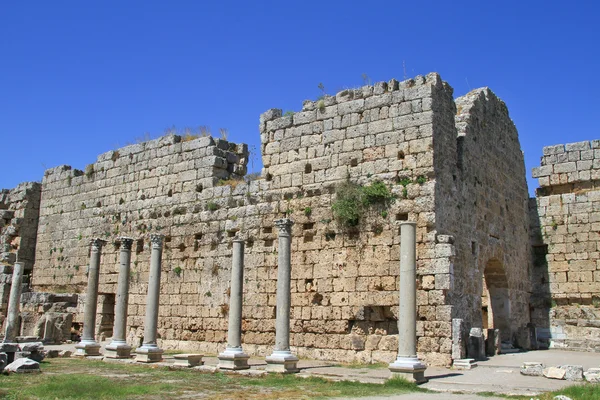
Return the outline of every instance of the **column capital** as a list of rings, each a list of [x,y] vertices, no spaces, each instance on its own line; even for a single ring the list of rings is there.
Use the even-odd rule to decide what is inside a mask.
[[[121,246],[127,250],[131,250],[134,239],[129,237],[118,237],[117,240],[121,245]]]
[[[402,220],[404,221],[398,221],[398,226],[407,225],[417,226],[416,225],[417,223],[413,221],[408,221]]]
[[[150,238],[151,244],[153,249],[158,249],[162,248],[163,244],[164,236],[163,234],[150,234]]]
[[[102,239],[98,238],[92,238],[90,242],[92,252],[97,252],[101,251],[102,247],[106,244],[106,241]]]
[[[281,218],[283,219],[278,219],[274,221],[275,226],[279,229],[279,236],[290,236],[291,234],[291,228],[294,223],[294,221],[288,218]]]

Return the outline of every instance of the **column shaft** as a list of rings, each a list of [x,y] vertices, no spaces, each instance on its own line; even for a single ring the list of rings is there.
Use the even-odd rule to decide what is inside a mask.
[[[399,295],[399,306],[398,325],[399,335],[398,340],[399,346],[398,358],[389,367],[392,377],[400,377],[416,383],[426,382],[424,375],[426,366],[419,361],[416,354],[416,243],[416,222],[401,222],[400,227],[401,240],[400,249]]]
[[[157,346],[157,331],[159,304],[162,254],[164,236],[159,234],[152,234],[150,237],[152,250],[151,251],[150,270],[147,297],[143,345],[135,351],[137,354],[136,361],[143,362],[155,362],[161,360],[163,351]]]
[[[400,268],[400,275],[399,280],[400,284],[399,303],[399,351],[398,355],[402,357],[416,357],[416,224],[412,223],[403,223],[401,227]]]
[[[233,245],[232,268],[231,276],[230,295],[229,320],[228,329],[228,348],[241,348],[241,329],[242,309],[244,254],[244,242],[241,240],[234,240]]]
[[[22,286],[22,280],[24,267],[23,263],[18,262],[14,264],[11,288],[9,297],[8,310],[4,342],[14,342],[18,334],[19,322],[19,315],[20,301]]]
[[[290,263],[291,243],[291,236],[286,232],[280,233],[278,240],[278,268],[277,287],[276,300],[277,304],[276,317],[276,332],[275,351],[289,351],[290,310],[291,296],[290,289],[291,267]]]
[[[218,355],[219,362],[217,366],[221,369],[241,370],[240,369],[249,369],[248,361],[249,357],[243,352],[241,344],[241,328],[242,316],[243,294],[244,253],[244,241],[236,237],[233,241],[232,269],[231,274],[229,315],[228,336],[228,341],[226,350]]]
[[[266,370],[270,372],[278,372],[285,373],[298,372],[297,363],[299,359],[290,352],[290,317],[291,295],[290,290],[291,268],[291,229],[293,222],[288,218],[276,220],[275,223],[279,230],[278,244],[278,267],[277,290],[276,299],[277,303],[276,314],[276,327],[275,348],[273,354],[266,358],[267,364]]]
[[[96,238],[91,240],[90,262],[88,269],[88,282],[84,307],[84,324],[81,342],[76,347],[77,350],[75,355],[84,356],[99,355],[100,346],[95,339],[95,333],[96,315],[98,295],[99,275],[100,264],[102,248],[106,241]]]
[[[130,270],[131,250],[133,242],[133,238],[120,237],[120,259],[115,310],[115,318],[113,328],[113,335],[111,343],[106,348],[106,352],[105,356],[109,358],[129,358],[131,348],[126,342],[126,330],[128,305],[129,285]]]

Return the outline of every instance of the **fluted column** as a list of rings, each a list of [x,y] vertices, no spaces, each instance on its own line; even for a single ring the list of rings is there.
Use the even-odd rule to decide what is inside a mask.
[[[237,370],[249,368],[248,361],[249,356],[244,353],[241,344],[241,333],[243,290],[244,254],[244,241],[239,238],[234,238],[233,243],[232,268],[231,273],[230,296],[229,315],[228,338],[227,346],[224,352],[220,353],[218,357],[219,361],[218,367],[221,369],[228,369]]]
[[[157,332],[159,304],[161,269],[163,243],[164,235],[158,234],[150,234],[151,248],[150,272],[149,279],[147,297],[143,345],[136,350],[136,361],[143,362],[156,362],[162,359],[163,350],[158,347],[157,342]]]
[[[427,367],[417,358],[416,351],[416,222],[400,222],[401,239],[400,248],[399,298],[399,306],[398,325],[399,335],[398,339],[399,349],[397,360],[389,365],[392,377],[401,377],[413,382],[420,383],[425,382],[424,372]]]
[[[6,320],[6,325],[4,341],[6,343],[10,343],[14,342],[18,334],[19,322],[19,315],[20,301],[22,286],[22,280],[24,267],[23,263],[16,262],[13,268],[12,283],[9,298],[7,319]]]
[[[298,358],[291,353],[289,344],[290,340],[290,315],[291,295],[290,290],[291,268],[291,229],[294,222],[289,219],[285,218],[276,220],[275,224],[279,230],[278,243],[278,267],[277,290],[276,299],[277,303],[276,312],[276,330],[275,347],[274,351],[270,356],[266,357],[267,366],[266,370],[270,372],[276,372],[287,373],[298,372],[297,366]]]
[[[99,274],[101,256],[102,248],[106,241],[95,237],[91,242],[90,262],[88,270],[88,281],[84,309],[84,321],[83,332],[80,343],[76,345],[76,356],[89,356],[100,355],[100,344],[95,341],[95,329],[97,305],[98,296]]]
[[[126,331],[129,290],[130,268],[131,252],[133,239],[128,237],[118,237],[120,244],[120,262],[117,289],[117,293],[115,311],[115,315],[112,340],[110,344],[105,347],[105,357],[110,358],[130,358],[131,347],[126,343]]]

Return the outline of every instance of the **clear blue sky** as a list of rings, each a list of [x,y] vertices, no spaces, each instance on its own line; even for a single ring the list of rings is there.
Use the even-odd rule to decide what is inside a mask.
[[[391,1],[387,2],[319,1],[125,1],[4,1],[0,8],[0,187],[11,188],[23,181],[41,180],[44,169],[64,164],[82,169],[99,154],[133,142],[147,133],[156,138],[167,128],[206,125],[216,134],[221,127],[229,129],[230,139],[259,147],[258,117],[266,109],[300,110],[303,99],[314,99],[321,93],[317,86],[321,81],[329,93],[363,84],[362,73],[374,81],[404,78],[404,66],[409,77],[436,71],[454,88],[456,97],[478,87],[488,86],[506,102],[518,129],[529,175],[532,167],[538,165],[543,146],[599,138],[600,94],[600,4],[593,1],[459,1]],[[537,184],[529,178],[530,193]]]

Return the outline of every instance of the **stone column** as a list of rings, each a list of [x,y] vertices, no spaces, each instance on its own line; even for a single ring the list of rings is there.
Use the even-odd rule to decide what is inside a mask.
[[[275,348],[273,353],[266,358],[267,365],[266,370],[270,372],[290,373],[294,372],[298,372],[297,364],[298,358],[291,353],[289,344],[290,328],[290,310],[291,296],[290,289],[291,267],[291,228],[293,224],[292,220],[285,218],[276,220],[275,224],[279,230],[278,243],[278,266],[277,289],[276,300],[277,304],[276,311],[276,329]]]
[[[399,352],[396,361],[388,365],[393,377],[402,377],[411,382],[422,383],[426,381],[424,374],[426,367],[417,357],[416,352],[416,222],[400,222],[401,240],[400,248],[399,301],[398,327],[399,331]]]
[[[113,335],[111,343],[105,347],[105,357],[110,358],[130,358],[131,347],[126,343],[126,333],[129,289],[130,268],[131,252],[133,239],[128,237],[118,237],[120,244],[120,263],[118,279],[114,326],[113,327]]]
[[[136,350],[136,361],[145,363],[161,361],[162,359],[163,350],[158,347],[157,342],[157,329],[159,304],[161,269],[161,262],[164,236],[160,234],[150,234],[151,248],[150,273],[148,286],[143,345]]]
[[[83,332],[81,340],[75,347],[77,349],[75,355],[78,356],[91,356],[100,355],[100,344],[95,341],[95,327],[98,295],[99,273],[102,246],[107,242],[98,238],[93,238],[91,242],[90,264],[88,270],[88,281],[84,309],[84,321]]]
[[[224,352],[220,353],[218,357],[219,361],[218,366],[221,369],[241,370],[250,368],[248,364],[249,356],[243,352],[241,344],[241,329],[242,315],[243,293],[244,253],[244,241],[236,237],[233,241],[232,270],[231,273],[230,296],[229,315],[228,338],[227,346]]]
[[[22,280],[24,268],[23,263],[17,262],[14,265],[13,270],[12,281],[9,298],[4,341],[6,343],[10,343],[15,342],[19,326],[19,315],[20,301],[22,286]]]

